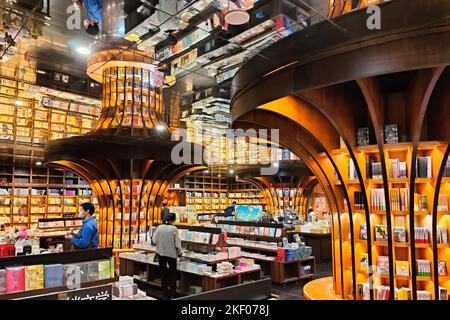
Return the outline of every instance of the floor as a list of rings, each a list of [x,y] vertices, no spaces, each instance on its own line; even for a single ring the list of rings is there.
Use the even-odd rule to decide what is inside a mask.
[[[303,286],[307,282],[293,282],[285,285],[285,286],[278,284],[272,284],[272,294],[279,296],[280,300],[304,300],[303,293]],[[320,263],[316,264],[317,273],[316,278],[328,277],[332,275],[332,268],[331,261],[327,263]]]
[[[303,300],[303,286],[306,282],[293,282],[285,285],[285,286],[277,284],[272,284],[272,294],[279,296],[279,300]],[[316,264],[316,269],[317,271],[316,278],[326,277],[332,275],[332,266],[330,261],[326,263],[320,263]],[[162,299],[162,294],[161,289],[157,288],[151,287],[145,290],[148,296],[151,296],[157,299]]]

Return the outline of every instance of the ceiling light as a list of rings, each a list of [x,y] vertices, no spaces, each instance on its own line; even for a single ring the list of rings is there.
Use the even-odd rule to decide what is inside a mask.
[[[16,100],[15,103],[16,106],[24,106],[24,102],[20,100]]]
[[[234,172],[233,168],[232,170],[231,168],[229,171],[230,174],[233,174]]]
[[[49,16],[47,15],[44,16],[45,19],[50,21],[51,20],[53,19]]]
[[[44,23],[46,26],[50,26],[52,25],[48,22],[44,22]]]
[[[208,174],[209,172],[209,170],[205,170],[204,173]]]
[[[228,6],[228,10],[225,15],[225,22],[231,25],[241,25],[249,22],[250,18],[250,14],[243,8],[238,7],[236,4],[230,1]]]
[[[35,164],[38,166],[41,166],[42,164],[42,162],[41,161],[37,161]]]
[[[159,131],[164,131],[164,129],[165,129],[163,125],[159,125],[155,128]]]
[[[274,167],[279,167],[279,162],[274,162]]]
[[[77,47],[76,50],[79,54],[86,55],[87,55],[91,54],[91,50],[89,48],[85,47]]]

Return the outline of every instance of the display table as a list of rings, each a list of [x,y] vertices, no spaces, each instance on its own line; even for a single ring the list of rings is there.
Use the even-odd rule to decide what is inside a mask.
[[[193,285],[201,287],[203,292],[217,289],[244,283],[248,281],[260,280],[261,276],[261,271],[259,268],[240,272],[235,272],[230,274],[218,275],[209,275],[181,268],[179,264],[177,266],[177,278],[179,281],[178,293],[182,295],[189,295],[189,287]],[[119,256],[121,261],[120,266],[120,275],[134,276],[142,272],[146,272],[146,279],[134,279],[140,284],[161,287],[159,264],[153,261],[153,255],[145,255],[137,254],[123,253]]]
[[[333,286],[333,277],[324,277],[326,278],[321,278],[313,280],[306,284],[303,288],[303,293],[305,300],[343,300],[334,293]]]

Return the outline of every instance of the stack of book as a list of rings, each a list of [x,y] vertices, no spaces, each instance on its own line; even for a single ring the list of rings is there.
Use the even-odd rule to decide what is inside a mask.
[[[390,287],[388,286],[379,286],[377,287],[376,288],[376,295],[375,299],[378,300],[389,300],[390,292]]]
[[[386,202],[385,198],[384,189],[382,188],[379,188],[375,189],[371,189],[371,206],[372,210],[385,211],[386,209]]]
[[[407,211],[408,209],[408,189],[406,188],[394,188],[390,190],[390,192],[391,210],[396,211]]]
[[[448,195],[446,194],[439,194],[439,198],[438,202],[437,211],[442,212],[448,212]]]
[[[350,158],[348,162],[348,167],[349,177],[348,177],[350,181],[354,180],[358,180],[358,176],[353,159]]]
[[[447,244],[448,242],[447,232],[447,228],[444,226],[437,226],[437,243]]]
[[[396,158],[397,159],[388,159],[388,173],[390,178],[398,179],[401,178],[407,178],[407,175],[406,162],[401,162],[400,159]]]
[[[411,300],[412,296],[411,294],[411,290],[410,288],[406,288],[402,287],[403,288],[396,288],[394,294],[395,292],[395,300]]]
[[[427,277],[431,276],[431,261],[427,260],[416,259],[417,265],[417,276],[420,276]]]
[[[382,173],[382,169],[381,162],[373,162],[371,165],[371,170],[372,174],[371,179],[382,179],[383,177]]]
[[[443,176],[446,177],[450,177],[450,157],[448,157],[446,163],[444,170],[444,172]]]
[[[427,197],[426,195],[422,195],[415,193],[414,196],[414,210],[415,212],[426,211],[428,210]]]
[[[365,208],[363,198],[363,193],[360,191],[355,191],[354,193],[354,197],[355,209],[360,210],[364,210]]]
[[[429,232],[427,228],[423,227],[416,227],[414,228],[415,236],[415,243],[429,243]]]
[[[424,290],[418,290],[417,293],[417,300],[432,300],[432,296],[431,292]]]
[[[416,177],[419,178],[432,178],[432,161],[431,156],[427,156],[423,157],[418,157],[416,161]]]
[[[370,287],[368,283],[362,283],[358,284],[358,292],[357,294],[358,300],[370,300]]]

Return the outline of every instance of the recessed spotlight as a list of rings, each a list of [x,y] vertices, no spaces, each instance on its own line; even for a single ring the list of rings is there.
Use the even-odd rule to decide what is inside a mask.
[[[204,173],[208,174],[209,172],[209,170],[205,170]]]
[[[163,125],[159,125],[155,128],[159,131],[164,131],[164,129],[165,129]]]
[[[279,167],[279,162],[274,162],[274,167]]]
[[[221,174],[219,174],[216,176],[220,178],[221,176]]]
[[[16,100],[15,103],[16,106],[24,106],[25,105],[23,101],[19,100]]]
[[[49,21],[53,19],[49,16],[47,15],[46,15],[45,14],[44,18]]]
[[[77,47],[76,49],[77,53],[81,54],[82,55],[87,55],[91,54],[91,50],[89,48],[85,47]]]
[[[232,170],[231,168],[229,171],[230,174],[233,174],[234,172],[233,168]]]
[[[41,166],[42,164],[42,162],[41,161],[37,161],[35,164],[38,166]]]

